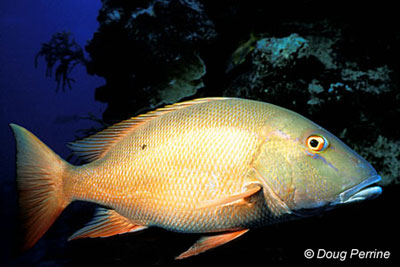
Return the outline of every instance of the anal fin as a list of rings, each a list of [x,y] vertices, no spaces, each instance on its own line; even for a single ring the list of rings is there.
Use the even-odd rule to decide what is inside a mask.
[[[123,233],[139,231],[147,228],[146,226],[142,226],[133,224],[129,219],[121,215],[115,211],[102,208],[98,208],[94,217],[87,225],[73,234],[68,240],[73,240],[81,238],[94,237],[107,237]]]
[[[178,256],[174,259],[181,259],[196,255],[200,253],[204,252],[208,250],[219,246],[231,241],[237,238],[246,233],[249,229],[242,229],[244,230],[240,230],[233,232],[229,232],[211,236],[203,237],[201,238],[192,245],[189,249]]]

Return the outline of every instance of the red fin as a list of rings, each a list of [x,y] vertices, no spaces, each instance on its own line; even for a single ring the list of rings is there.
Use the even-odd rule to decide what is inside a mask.
[[[147,228],[148,227],[132,224],[128,218],[124,217],[113,210],[109,210],[102,208],[98,208],[94,218],[84,227],[78,231],[73,234],[68,240],[73,240],[81,238],[94,237],[107,237],[123,233],[139,231]]]
[[[186,251],[175,258],[176,259],[181,259],[196,255],[200,253],[204,252],[208,250],[219,246],[231,241],[237,238],[246,233],[249,229],[244,229],[238,231],[225,233],[217,235],[204,237],[201,238],[195,243]]]
[[[236,195],[230,196],[226,198],[213,200],[205,201],[201,202],[196,208],[197,209],[202,209],[211,207],[227,205],[239,200],[243,200],[261,191],[262,190],[262,186],[257,184],[254,184],[244,192]]]
[[[63,174],[68,163],[64,161],[34,135],[24,128],[14,124],[10,124],[16,140],[17,146],[17,184],[19,195],[19,203],[22,214],[21,214],[25,235],[22,250],[26,250],[33,246],[44,234],[50,227],[70,201],[65,197],[62,186],[63,182]]]
[[[199,104],[212,101],[227,99],[222,97],[218,98],[204,98],[187,101],[165,106],[165,107],[128,119],[114,125],[100,132],[81,140],[67,144],[74,154],[88,161],[91,161],[102,158],[117,142],[141,125],[151,120],[170,112],[184,108],[195,104]]]

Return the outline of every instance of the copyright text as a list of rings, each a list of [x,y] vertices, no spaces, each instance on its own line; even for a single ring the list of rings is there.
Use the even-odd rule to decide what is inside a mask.
[[[317,249],[313,250],[314,249],[306,249],[304,252],[304,257],[307,259],[330,259],[335,260],[344,261],[348,259],[357,259],[361,260],[368,259],[390,259],[390,251],[385,251],[376,249],[372,250],[362,250],[356,249],[344,250],[340,250],[334,251],[336,250]]]

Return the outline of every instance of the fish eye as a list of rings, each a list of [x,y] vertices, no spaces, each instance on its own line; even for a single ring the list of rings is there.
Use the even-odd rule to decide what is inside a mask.
[[[329,144],[328,142],[323,136],[319,135],[312,135],[308,137],[306,141],[307,147],[311,150],[315,152],[319,152],[323,151],[327,148]]]

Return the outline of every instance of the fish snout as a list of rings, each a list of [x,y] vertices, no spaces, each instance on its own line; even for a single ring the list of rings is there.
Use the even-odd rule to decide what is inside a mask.
[[[378,196],[382,193],[382,188],[379,186],[371,186],[381,181],[381,176],[376,174],[369,177],[358,184],[346,190],[339,194],[338,198],[330,204],[333,206],[340,204],[345,204],[362,201],[364,200],[376,198]]]

